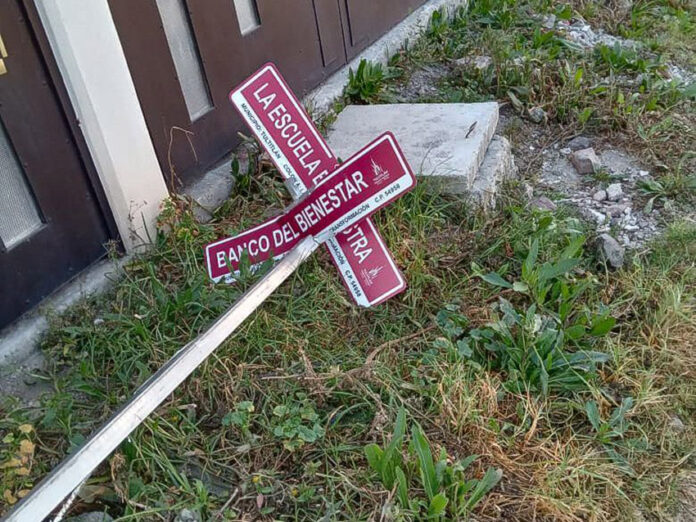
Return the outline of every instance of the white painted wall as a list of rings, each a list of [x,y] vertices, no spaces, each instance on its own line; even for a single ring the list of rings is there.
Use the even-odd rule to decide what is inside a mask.
[[[147,244],[150,237],[154,239],[156,218],[162,201],[169,195],[159,166],[110,10],[106,0],[40,0],[36,4],[95,165],[126,250],[130,252]]]

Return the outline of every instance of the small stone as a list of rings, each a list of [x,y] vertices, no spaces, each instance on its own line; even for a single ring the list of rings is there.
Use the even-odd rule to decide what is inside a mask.
[[[83,513],[77,516],[66,519],[65,522],[111,522],[114,520],[109,514],[101,512],[93,511],[95,512],[89,512]]]
[[[578,150],[571,154],[570,159],[579,174],[590,174],[596,172],[601,167],[600,161],[593,148],[588,148],[584,149]]]
[[[601,202],[607,199],[607,192],[604,190],[599,190],[593,194],[592,198],[596,201]]]
[[[593,209],[589,208],[587,210],[597,223],[599,225],[600,225],[604,224],[607,219],[606,215]]]
[[[182,509],[179,513],[175,519],[175,522],[201,522],[201,519],[198,513],[192,510],[188,509]]]
[[[98,326],[104,323],[105,322],[103,318],[96,318],[95,320],[94,318],[93,324],[94,326]]]
[[[534,195],[534,189],[532,185],[528,183],[525,182],[523,185],[523,189],[526,199],[531,199]]]
[[[462,69],[473,69],[477,71],[483,71],[487,69],[493,65],[493,61],[490,56],[482,55],[476,55],[474,56],[469,56],[465,57],[455,60],[454,64],[455,68]]]
[[[567,155],[571,154],[572,150],[571,149],[566,147],[559,150],[560,153],[567,156]]]
[[[601,260],[611,267],[617,269],[623,266],[625,249],[609,234],[604,233],[604,234],[599,235],[597,242],[599,256]]]
[[[529,109],[528,112],[529,119],[533,122],[539,124],[547,121],[547,114],[542,108],[537,106]]]
[[[622,187],[620,183],[615,183],[609,185],[606,190],[607,199],[611,201],[618,201],[623,194]]]
[[[613,205],[606,208],[606,213],[611,216],[614,217],[619,217],[624,214],[625,210],[624,206],[620,204],[616,204],[618,205]]]
[[[645,177],[650,175],[649,171],[645,170],[640,170],[638,173],[638,175],[641,177]]]
[[[685,426],[682,420],[678,416],[673,414],[674,415],[670,415],[670,419],[668,423],[668,428],[675,432],[682,432],[685,430]]]
[[[567,142],[566,146],[572,151],[576,151],[584,149],[590,148],[592,144],[592,140],[584,136],[577,136]]]
[[[551,200],[547,197],[543,196],[538,196],[531,200],[529,204],[531,208],[542,210],[554,211],[557,209],[557,205]]]
[[[547,29],[553,29],[555,26],[556,21],[556,17],[554,14],[550,14],[546,16],[545,16],[542,23],[543,27]]]

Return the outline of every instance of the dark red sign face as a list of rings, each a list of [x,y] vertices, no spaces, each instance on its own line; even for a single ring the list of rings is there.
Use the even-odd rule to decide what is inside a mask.
[[[230,94],[230,99],[269,154],[281,174],[287,180],[289,189],[296,200],[337,167],[338,162],[298,100],[273,64],[268,63]],[[403,276],[394,262],[383,240],[371,221],[365,220],[351,227],[352,234],[339,234],[334,238],[327,241],[327,246],[348,290],[359,305],[368,307],[377,304],[402,291],[406,286]]]
[[[206,251],[209,274],[215,281],[230,274],[230,267],[236,272],[244,252],[248,253],[251,264],[260,263],[272,257],[279,257],[290,251],[303,237],[312,236],[318,241],[322,242],[349,228],[398,198],[415,186],[416,181],[394,138],[390,133],[386,133],[363,149],[318,183],[315,188],[283,214],[239,235],[208,245]],[[379,272],[371,274],[377,278]],[[357,252],[351,255],[361,257]]]

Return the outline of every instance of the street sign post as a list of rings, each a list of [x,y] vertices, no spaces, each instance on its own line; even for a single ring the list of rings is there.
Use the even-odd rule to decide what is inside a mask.
[[[322,164],[311,167],[313,160],[298,148],[292,150],[299,162],[315,175],[313,187],[283,214],[239,235],[206,246],[206,260],[210,277],[215,280],[234,277],[243,253],[247,253],[252,263],[260,263],[272,257],[282,259],[234,304],[206,331],[183,347],[139,388],[127,403],[36,486],[6,515],[7,522],[42,521],[68,497],[72,498],[97,466],[105,459],[221,344],[232,334],[235,330],[323,242],[331,242],[338,234],[345,239],[345,243],[334,242],[329,245],[335,260],[356,268],[370,255],[362,250],[375,244],[368,237],[379,237],[374,228],[365,218],[404,194],[415,186],[416,181],[393,135],[386,132],[338,167],[318,171]],[[384,269],[357,275],[358,285],[379,280]],[[346,272],[342,273],[349,289],[353,288]],[[68,510],[65,504],[59,514],[59,518]],[[391,259],[385,249],[382,255]],[[398,272],[392,261],[391,270]]]
[[[272,258],[279,259],[305,237],[312,236],[319,242],[325,242],[346,229],[352,234],[354,225],[401,196],[415,186],[416,181],[392,133],[385,133],[353,156],[338,168],[318,182],[314,188],[284,213],[238,235],[215,242],[206,247],[206,260],[210,277],[215,280],[234,279],[245,252],[253,266]]]
[[[230,99],[259,141],[265,149],[283,177],[293,198],[297,200],[330,173],[338,167],[338,161],[304,109],[273,63],[267,63],[230,93]],[[371,220],[365,219],[327,241],[327,247],[346,287],[358,305],[368,307],[378,304],[404,290],[406,286],[405,279],[395,263],[383,240]]]

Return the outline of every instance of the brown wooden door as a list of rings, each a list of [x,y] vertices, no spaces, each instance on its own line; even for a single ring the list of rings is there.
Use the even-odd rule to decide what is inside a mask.
[[[248,132],[227,99],[231,89],[264,63],[271,60],[277,65],[293,89],[301,96],[343,65],[361,49],[378,38],[384,31],[402,19],[412,8],[426,0],[109,0],[111,9],[158,157],[170,183],[177,187],[172,170],[181,181],[190,182],[230,151],[238,140],[237,131]]]
[[[233,0],[111,0],[110,5],[157,154],[165,172],[169,173],[172,167],[182,182],[190,181],[230,151],[237,140],[237,133],[245,128],[228,100],[229,91],[263,63],[269,60],[275,61],[296,89],[305,90],[318,83],[326,74],[312,0],[258,0],[256,14],[258,25],[243,34],[244,20],[240,20]],[[209,96],[207,109],[195,114],[186,104],[195,95],[195,90],[188,83],[199,83],[198,92],[202,93],[204,87]],[[332,49],[327,35],[326,53],[334,52],[333,59],[327,59],[328,67],[338,68],[346,58]],[[187,55],[182,57],[181,46],[188,49]]]
[[[0,75],[0,327],[6,325],[79,271],[104,255],[104,242],[108,240],[107,228],[47,70],[35,37],[28,24],[26,13],[17,0],[0,0],[0,32],[6,52],[0,68],[7,71]]]
[[[379,38],[416,8],[425,3],[426,0],[339,0],[343,19],[343,33],[347,57],[349,61],[361,51]]]

